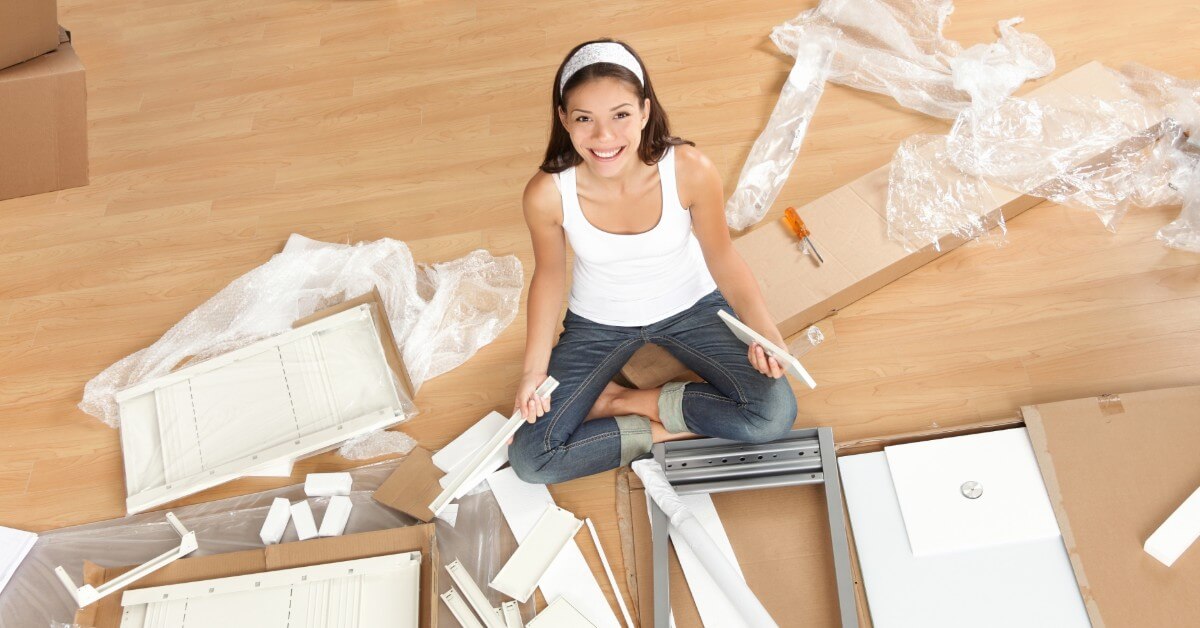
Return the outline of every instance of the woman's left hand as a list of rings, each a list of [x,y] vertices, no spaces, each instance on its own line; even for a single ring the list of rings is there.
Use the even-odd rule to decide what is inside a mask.
[[[749,345],[748,358],[752,366],[761,373],[769,377],[778,379],[784,375],[784,370],[777,359],[769,355],[763,347],[758,342],[754,342]]]

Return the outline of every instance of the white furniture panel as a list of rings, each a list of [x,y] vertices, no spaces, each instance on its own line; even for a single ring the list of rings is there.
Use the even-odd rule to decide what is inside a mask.
[[[230,480],[264,470],[335,445],[353,437],[394,423],[403,409],[369,305],[365,304],[127,389],[115,396],[121,410],[121,436],[127,483],[127,509],[134,514]]]
[[[838,458],[842,482],[873,623],[876,628],[961,628],[966,625],[975,628],[1086,628],[1090,626],[1065,548],[1058,537],[915,558],[909,550],[904,521],[894,489],[886,455],[880,452]]]
[[[885,447],[887,460],[898,498],[913,555],[923,556],[1059,537],[1059,530],[1026,429],[1019,428]]]
[[[121,628],[195,628],[219,626],[254,626],[258,628],[301,628],[393,626],[417,628],[419,607],[420,551],[384,556],[127,591],[122,598],[123,612]]]
[[[556,506],[547,506],[540,518],[490,584],[492,588],[522,603],[526,602],[552,562],[583,525],[572,513]]]

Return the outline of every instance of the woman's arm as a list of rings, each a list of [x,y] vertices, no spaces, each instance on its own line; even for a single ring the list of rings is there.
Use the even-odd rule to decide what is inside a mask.
[[[721,179],[714,164],[699,150],[690,146],[676,146],[676,158],[678,163],[677,176],[681,183],[681,198],[690,205],[694,231],[700,244],[708,268],[722,293],[744,323],[780,347],[787,346],[769,313],[758,285],[749,267],[733,246],[725,216]],[[771,358],[771,374],[776,376],[777,361]]]
[[[523,198],[523,212],[533,245],[535,266],[527,303],[527,332],[522,381],[518,391],[516,407],[520,407],[529,420],[539,416],[549,409],[548,403],[536,406],[537,400],[532,398],[532,392],[545,378],[559,316],[565,293],[565,236],[562,226],[562,214],[561,203],[551,175],[539,172],[527,185]]]

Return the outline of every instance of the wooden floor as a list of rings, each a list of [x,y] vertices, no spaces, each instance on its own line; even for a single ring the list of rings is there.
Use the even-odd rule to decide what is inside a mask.
[[[582,39],[608,35],[629,41],[643,56],[677,133],[696,142],[718,165],[728,192],[773,106],[791,63],[766,39],[771,28],[813,4],[765,0],[561,2],[340,0],[60,0],[60,16],[87,68],[91,181],[86,187],[0,202],[0,525],[40,530],[123,515],[123,476],[117,432],[76,409],[85,382],[113,362],[147,345],[221,287],[277,252],[291,232],[341,243],[390,237],[408,242],[419,262],[453,259],[479,247],[520,257],[530,278],[533,255],[519,207],[522,187],[540,161],[549,126],[548,91],[561,56]],[[1200,256],[1167,250],[1152,237],[1179,209],[1134,210],[1114,236],[1087,212],[1043,204],[1011,222],[1007,247],[963,247],[842,311],[827,326],[831,339],[805,359],[821,386],[800,394],[800,425],[832,425],[839,440],[1012,415],[1021,404],[1200,382]],[[1114,67],[1132,60],[1188,78],[1200,78],[1200,9],[1170,0],[1111,1],[1002,1],[961,3],[947,32],[967,45],[993,39],[993,22],[1018,14],[1055,49],[1060,73],[1095,58]],[[829,86],[779,205],[804,203],[888,161],[899,140],[915,132],[944,130],[947,124],[900,108],[885,97]],[[516,321],[465,365],[427,383],[416,398],[422,414],[403,428],[428,448],[438,448],[490,409],[508,410],[521,367],[525,320],[523,307]],[[618,561],[612,473],[552,487],[560,505],[596,520],[613,560]],[[288,483],[262,479],[240,481],[200,494],[194,502]],[[349,465],[331,454],[297,464],[295,476]]]

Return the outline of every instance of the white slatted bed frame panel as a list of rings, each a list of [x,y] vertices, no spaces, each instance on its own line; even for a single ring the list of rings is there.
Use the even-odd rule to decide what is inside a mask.
[[[369,305],[348,310],[133,387],[117,394],[122,420],[121,438],[125,462],[129,513],[140,512],[205,489],[339,444],[349,438],[393,424],[403,408]]]
[[[418,623],[420,568],[420,551],[392,555],[128,591],[123,596],[122,628],[193,628],[244,625],[260,628],[346,628],[380,626],[416,628]]]

